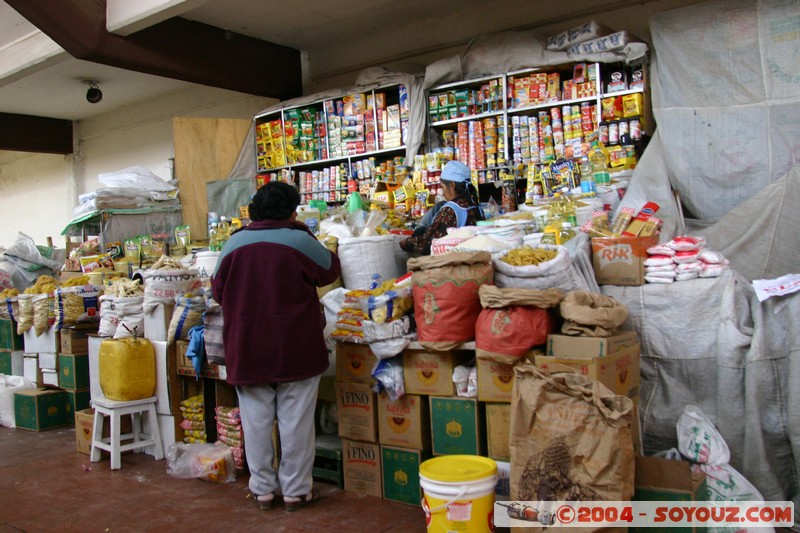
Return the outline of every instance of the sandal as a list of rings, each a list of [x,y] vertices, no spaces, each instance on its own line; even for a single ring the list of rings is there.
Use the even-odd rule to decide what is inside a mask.
[[[258,505],[261,510],[270,510],[273,508],[273,504],[275,499],[274,494],[271,499],[267,500],[258,499],[262,497],[253,493],[249,493],[247,498],[252,498],[254,502]]]
[[[284,495],[284,504],[286,512],[293,512],[299,510],[312,503],[319,500],[320,496],[319,491],[313,488],[310,493],[303,498],[299,500],[295,501],[287,501]]]

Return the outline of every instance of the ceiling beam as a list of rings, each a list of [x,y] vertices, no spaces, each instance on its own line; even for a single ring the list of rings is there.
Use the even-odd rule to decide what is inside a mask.
[[[128,36],[121,36],[106,31],[106,0],[5,0],[9,5],[63,48],[75,58],[120,68],[254,95],[283,99],[293,98],[302,94],[301,54],[298,50],[246,36],[208,25],[176,17],[154,25]]]
[[[73,154],[73,121],[27,115],[6,113],[0,113],[0,150],[57,154]]]

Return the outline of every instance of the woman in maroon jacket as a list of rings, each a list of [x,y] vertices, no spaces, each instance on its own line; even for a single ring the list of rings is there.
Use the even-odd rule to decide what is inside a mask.
[[[232,235],[223,248],[212,279],[213,298],[222,305],[224,318],[223,335],[228,382],[236,387],[242,421],[247,462],[251,474],[249,486],[261,509],[270,509],[278,489],[282,492],[286,511],[293,511],[318,498],[318,493],[312,489],[312,469],[315,453],[314,413],[320,376],[328,368],[328,353],[323,336],[324,320],[315,288],[334,282],[340,274],[339,258],[318,242],[305,225],[295,221],[300,196],[293,186],[280,182],[270,182],[259,189],[249,206],[252,223]],[[273,456],[272,427],[277,417],[282,447],[280,467],[277,472],[272,467]]]

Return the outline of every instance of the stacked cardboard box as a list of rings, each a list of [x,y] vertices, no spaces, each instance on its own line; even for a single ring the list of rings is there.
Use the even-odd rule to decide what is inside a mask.
[[[15,321],[8,319],[0,319],[0,374],[22,376],[23,375],[23,354],[24,346],[23,337],[16,332],[17,327]]]
[[[58,378],[58,385],[67,392],[67,413],[68,419],[72,420],[77,412],[89,408],[91,399],[89,366],[88,343],[89,335],[97,333],[97,325],[63,328],[60,332],[60,344],[57,358]]]
[[[380,446],[378,442],[377,395],[372,389],[374,382],[370,372],[376,358],[371,353],[368,345],[349,343],[336,343],[336,377],[335,390],[338,419],[338,434],[341,439],[344,480],[345,490],[378,497],[383,497],[381,478],[381,457]]]
[[[641,439],[638,414],[640,375],[640,345],[635,331],[622,331],[611,337],[585,337],[554,334],[548,336],[546,355],[535,356],[535,366],[550,372],[561,371],[575,371],[598,381],[615,393],[629,397],[634,403],[634,423],[632,428],[635,452],[641,455]]]

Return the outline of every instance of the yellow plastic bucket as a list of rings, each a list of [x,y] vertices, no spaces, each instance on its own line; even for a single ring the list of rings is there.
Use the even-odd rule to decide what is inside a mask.
[[[420,465],[420,485],[423,490],[422,506],[425,513],[428,533],[444,533],[453,532],[480,533],[493,531],[493,511],[497,478],[497,467],[494,460],[484,457],[472,455],[446,455],[427,460]]]

